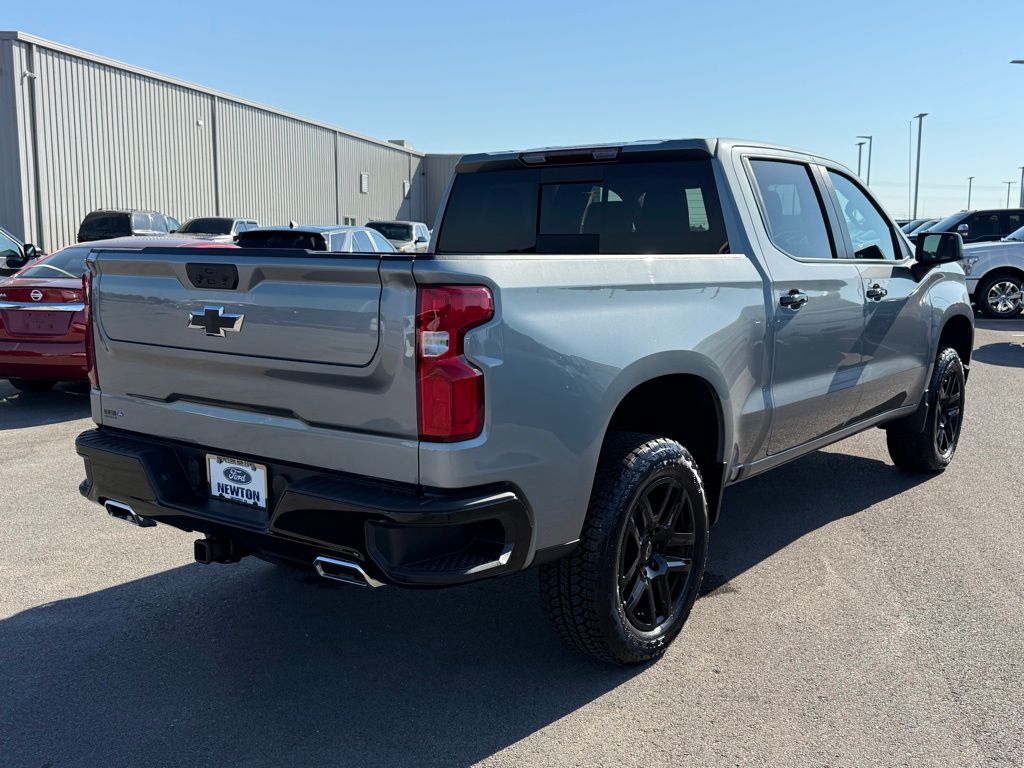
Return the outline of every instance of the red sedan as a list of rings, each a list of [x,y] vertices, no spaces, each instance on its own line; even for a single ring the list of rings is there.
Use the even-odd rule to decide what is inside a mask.
[[[235,248],[231,245],[180,238],[143,239],[139,238],[122,238],[85,245],[74,245],[33,262],[8,278],[0,280],[0,379],[6,378],[19,391],[46,391],[60,381],[87,381],[87,366],[85,345],[86,317],[82,276],[85,269],[84,261],[89,252],[98,247],[112,247],[138,249],[151,246]]]

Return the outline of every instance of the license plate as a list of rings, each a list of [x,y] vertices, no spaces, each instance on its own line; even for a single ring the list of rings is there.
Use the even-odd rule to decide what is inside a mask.
[[[208,472],[211,496],[224,499],[241,504],[267,510],[268,499],[267,494],[267,470],[264,465],[222,456],[207,454]]]

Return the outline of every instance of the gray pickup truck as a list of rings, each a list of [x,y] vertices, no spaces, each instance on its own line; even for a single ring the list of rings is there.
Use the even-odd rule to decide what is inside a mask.
[[[542,597],[558,632],[573,646],[607,662],[639,663],[661,655],[685,622],[698,592],[724,488],[868,428],[884,426],[893,462],[908,471],[935,472],[947,466],[958,444],[974,325],[955,232],[921,236],[915,250],[851,172],[821,157],[773,146],[723,140],[676,140],[466,156],[453,176],[429,254],[336,254],[273,249],[95,251],[88,261],[93,417],[99,426],[77,438],[87,475],[80,491],[115,517],[144,526],[159,522],[205,535],[194,543],[199,562],[232,562],[249,554],[363,587],[455,585],[539,566]]]

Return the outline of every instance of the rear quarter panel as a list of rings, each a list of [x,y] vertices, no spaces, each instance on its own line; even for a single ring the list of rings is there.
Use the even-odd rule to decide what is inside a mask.
[[[485,373],[486,431],[476,440],[453,444],[420,443],[420,477],[425,486],[456,487],[511,480],[522,489],[533,510],[537,549],[577,540],[586,511],[601,446],[614,409],[633,388],[657,376],[692,372],[710,382],[722,403],[726,446],[747,450],[761,442],[767,428],[764,386],[766,379],[764,282],[753,262],[743,254],[696,256],[493,256],[437,258],[417,261],[414,268],[417,283],[477,283],[489,285],[495,294],[496,319],[466,336],[466,356]],[[685,401],[666,406],[686,410]]]

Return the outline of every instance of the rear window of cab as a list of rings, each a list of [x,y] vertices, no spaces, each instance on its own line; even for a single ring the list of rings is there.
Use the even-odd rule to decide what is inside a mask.
[[[470,172],[457,174],[437,240],[437,253],[528,254],[709,254],[728,252],[728,242],[712,167],[709,159],[666,162],[638,162]]]

